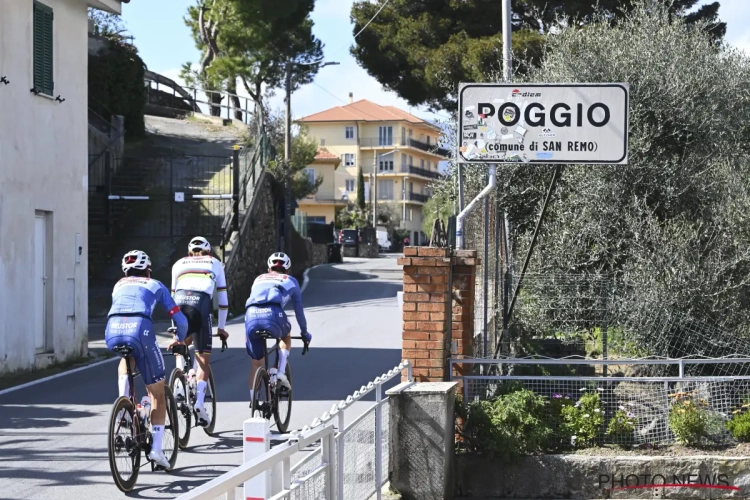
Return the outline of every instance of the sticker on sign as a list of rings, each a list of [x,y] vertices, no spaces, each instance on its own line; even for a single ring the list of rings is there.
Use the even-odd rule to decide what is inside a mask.
[[[576,164],[628,164],[628,130],[629,86],[623,83],[591,84],[532,84],[526,85],[463,83],[459,87],[459,127],[462,138],[458,152],[460,161],[471,163],[506,163],[510,162]],[[477,133],[486,140],[474,140]]]

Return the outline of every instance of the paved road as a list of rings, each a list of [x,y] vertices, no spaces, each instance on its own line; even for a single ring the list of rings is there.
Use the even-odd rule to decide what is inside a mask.
[[[116,395],[116,362],[109,362],[0,396],[0,498],[16,500],[117,498],[123,496],[113,485],[107,462],[106,431],[111,405]],[[327,410],[336,402],[400,362],[400,316],[396,295],[402,289],[400,273],[394,258],[352,259],[341,265],[317,267],[309,273],[310,281],[303,295],[309,327],[314,336],[310,352],[302,358],[300,347],[293,349],[290,360],[293,371],[295,399],[291,429],[300,428]],[[144,469],[131,496],[138,498],[172,498],[240,464],[242,460],[242,422],[249,417],[247,378],[249,363],[244,346],[244,331],[240,318],[229,323],[229,347],[223,354],[217,349],[213,358],[219,404],[216,436],[208,437],[199,429],[193,429],[189,449],[180,452],[175,470],[168,474]],[[348,422],[368,407],[369,403],[360,401],[347,418]],[[167,357],[167,374],[174,367],[173,358]],[[138,395],[145,391],[139,378]],[[296,322],[292,319],[293,333],[298,334]]]

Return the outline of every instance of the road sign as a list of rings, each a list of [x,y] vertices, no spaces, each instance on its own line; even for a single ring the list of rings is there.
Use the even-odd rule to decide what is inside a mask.
[[[629,85],[621,83],[601,84],[531,84],[527,85],[463,83],[459,85],[459,161],[469,163],[495,163],[628,164],[628,123]]]

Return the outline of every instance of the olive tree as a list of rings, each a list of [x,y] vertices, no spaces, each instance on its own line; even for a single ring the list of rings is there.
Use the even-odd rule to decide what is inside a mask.
[[[565,165],[545,219],[529,269],[533,273],[608,275],[617,278],[617,306],[628,321],[642,324],[660,308],[712,321],[728,329],[750,335],[750,181],[750,94],[746,88],[750,77],[750,62],[744,54],[726,45],[715,43],[706,32],[674,19],[660,3],[642,0],[615,26],[603,19],[582,28],[573,26],[548,37],[541,62],[518,82],[625,82],[630,84],[629,134],[629,164],[624,166]],[[497,207],[507,213],[513,227],[518,257],[525,255],[553,167],[517,164],[498,167]],[[466,169],[467,196],[481,189],[484,179],[482,169]],[[446,182],[441,189],[453,193],[453,182]]]

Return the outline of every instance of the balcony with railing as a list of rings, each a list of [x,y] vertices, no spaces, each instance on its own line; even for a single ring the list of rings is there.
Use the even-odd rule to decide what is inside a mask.
[[[409,201],[416,201],[421,203],[425,203],[430,199],[429,195],[418,193],[413,192],[409,192],[408,197]]]
[[[298,200],[298,204],[330,204],[343,205],[347,203],[347,202],[341,195],[337,196],[330,192],[325,193],[317,193]]]
[[[407,138],[369,137],[363,137],[358,139],[359,148],[373,148],[404,147],[413,148],[423,152],[444,157],[449,157],[449,150],[438,146],[437,144],[432,144],[411,138]]]
[[[418,176],[429,179],[440,179],[443,175],[438,171],[434,171],[423,168],[410,165],[401,164],[400,166],[394,166],[394,170],[382,169],[378,168],[377,175],[379,176],[398,175],[400,176],[404,174]],[[371,166],[362,166],[364,172],[372,168]]]

